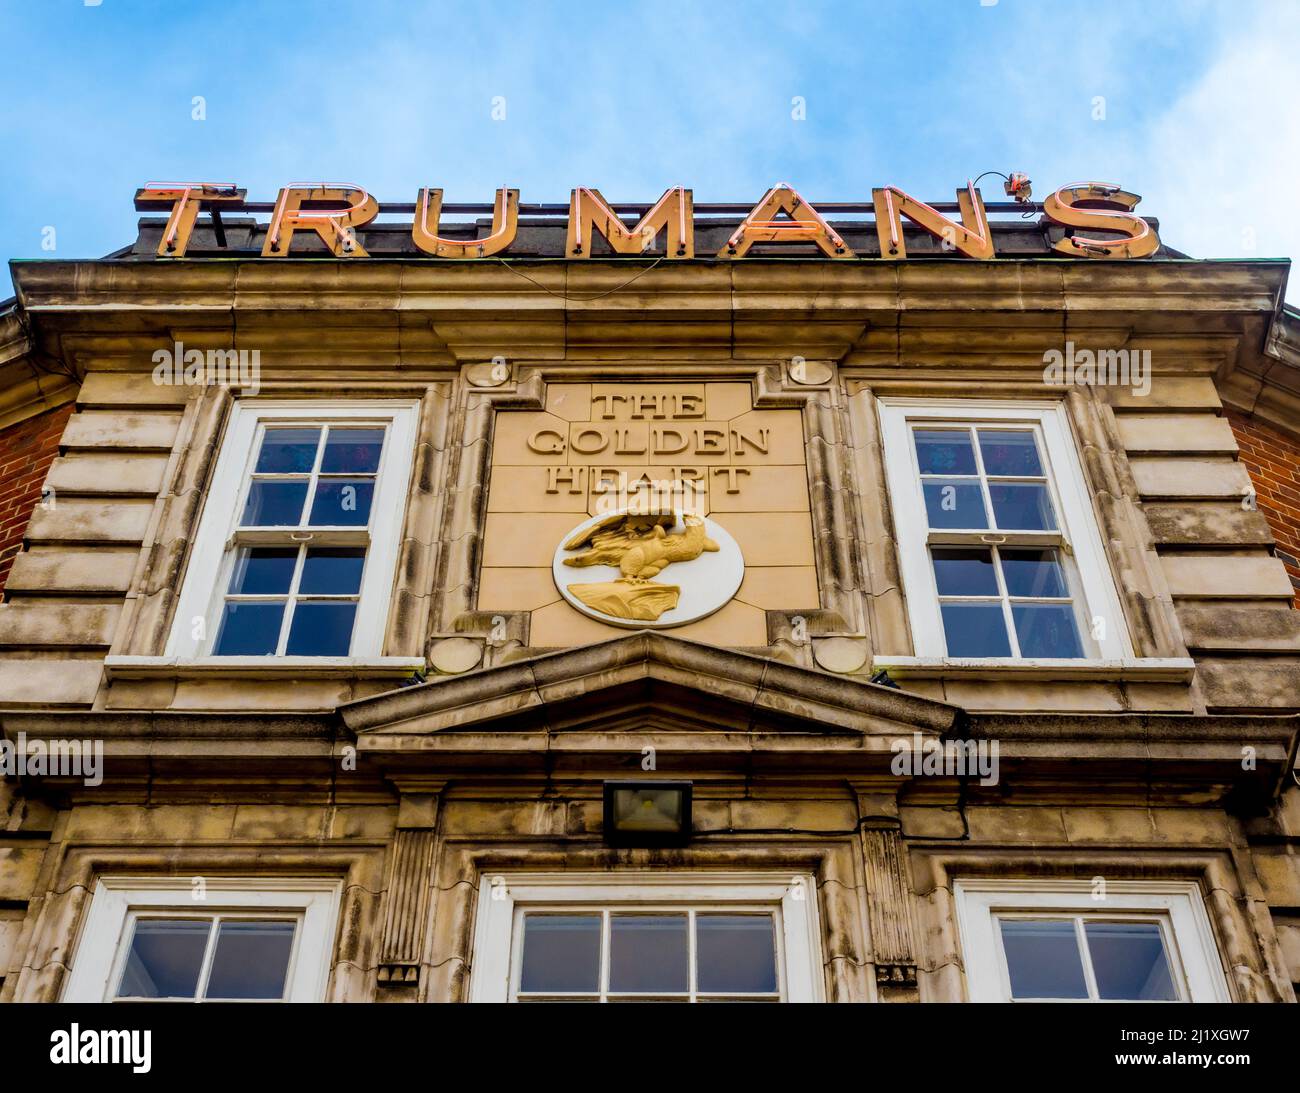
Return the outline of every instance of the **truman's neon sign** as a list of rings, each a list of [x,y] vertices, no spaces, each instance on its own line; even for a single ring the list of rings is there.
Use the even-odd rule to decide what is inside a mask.
[[[565,256],[573,261],[592,258],[594,237],[599,236],[614,254],[635,256],[651,250],[662,233],[666,260],[692,259],[696,256],[692,190],[670,187],[634,226],[624,222],[596,188],[580,187],[572,190],[568,216]],[[1055,251],[1074,257],[1132,259],[1150,256],[1160,245],[1155,229],[1132,211],[1142,198],[1113,185],[1088,181],[1058,188],[1041,206],[1045,219],[1072,231],[1053,245]],[[368,257],[355,232],[378,216],[381,205],[363,188],[347,184],[293,184],[278,191],[261,253],[266,258],[290,256],[295,235],[313,233],[339,258]],[[882,260],[906,259],[903,218],[942,241],[946,251],[974,259],[995,258],[993,236],[980,190],[970,181],[957,194],[959,220],[952,219],[896,187],[874,188],[871,195]],[[715,258],[743,259],[756,244],[812,244],[830,260],[857,258],[840,233],[790,185],[782,183],[772,187],[735,228]],[[482,259],[504,252],[517,237],[520,191],[503,187],[495,193],[491,233],[478,239],[445,238],[438,235],[443,190],[422,187],[417,195],[411,232],[414,246],[425,255],[447,259]],[[136,193],[136,208],[169,208],[169,215],[157,253],[161,257],[184,257],[200,211],[236,211],[245,207],[245,191],[226,183],[149,183]]]

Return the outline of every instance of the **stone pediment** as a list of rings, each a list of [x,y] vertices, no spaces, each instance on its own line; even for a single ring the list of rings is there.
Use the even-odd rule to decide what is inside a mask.
[[[340,707],[339,714],[363,751],[431,751],[444,755],[534,750],[602,750],[627,746],[629,733],[644,741],[664,737],[693,750],[867,751],[889,753],[889,741],[917,732],[938,736],[956,727],[965,715],[955,707],[884,687],[653,632],[641,631],[586,647],[545,654],[369,698]]]

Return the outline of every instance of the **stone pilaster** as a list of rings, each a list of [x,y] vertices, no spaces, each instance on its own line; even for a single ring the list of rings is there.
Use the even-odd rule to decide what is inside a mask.
[[[420,781],[416,784],[403,780],[399,786],[402,796],[385,894],[377,974],[379,988],[418,988],[426,935],[430,917],[439,797],[443,784]]]
[[[917,1001],[917,936],[915,899],[907,869],[906,854],[894,797],[858,791],[871,943],[879,994],[881,1001]]]

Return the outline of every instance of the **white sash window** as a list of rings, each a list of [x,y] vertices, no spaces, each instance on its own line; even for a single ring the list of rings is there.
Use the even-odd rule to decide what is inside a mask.
[[[1062,405],[881,399],[880,408],[886,468],[916,657],[1027,662],[1089,661],[1132,658],[1131,644]]]
[[[381,655],[411,467],[415,424],[414,403],[240,403],[233,412],[200,523],[167,653],[184,658],[355,658]]]
[[[340,883],[334,880],[288,879],[229,879],[198,885],[189,878],[104,877],[97,883],[63,994],[68,1002],[208,1001],[317,1002],[324,1000],[337,921]]]
[[[1006,1002],[1041,1001],[1147,1002],[1230,1001],[1214,937],[1197,884],[1193,882],[1172,882],[974,878],[959,881],[954,887],[970,1001]]]
[[[680,1002],[738,1001],[769,1002],[821,1000],[821,963],[813,878],[768,874],[637,874],[620,875],[526,874],[484,877],[480,894],[470,1001],[649,1001]]]

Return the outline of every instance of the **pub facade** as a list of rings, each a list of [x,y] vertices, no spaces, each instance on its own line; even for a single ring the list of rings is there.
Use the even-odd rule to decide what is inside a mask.
[[[506,189],[488,206],[452,206],[428,189],[410,206],[383,206],[355,187],[288,188],[261,205],[233,186],[172,184],[141,189],[139,238],[105,259],[13,261],[14,300],[0,308],[0,760],[0,1001],[233,1000],[428,1002],[586,1000],[930,1001],[1099,1000],[1294,1002],[1300,977],[1300,559],[1300,316],[1284,306],[1285,260],[1195,261],[1170,247],[1130,193],[1088,182],[1032,202],[1023,176],[1010,176],[1006,203],[987,203],[972,183],[950,204],[924,204],[891,186],[859,204],[811,203],[783,184],[752,205],[704,206],[676,188],[652,205],[620,205],[580,188],[567,206],[530,206]]]

